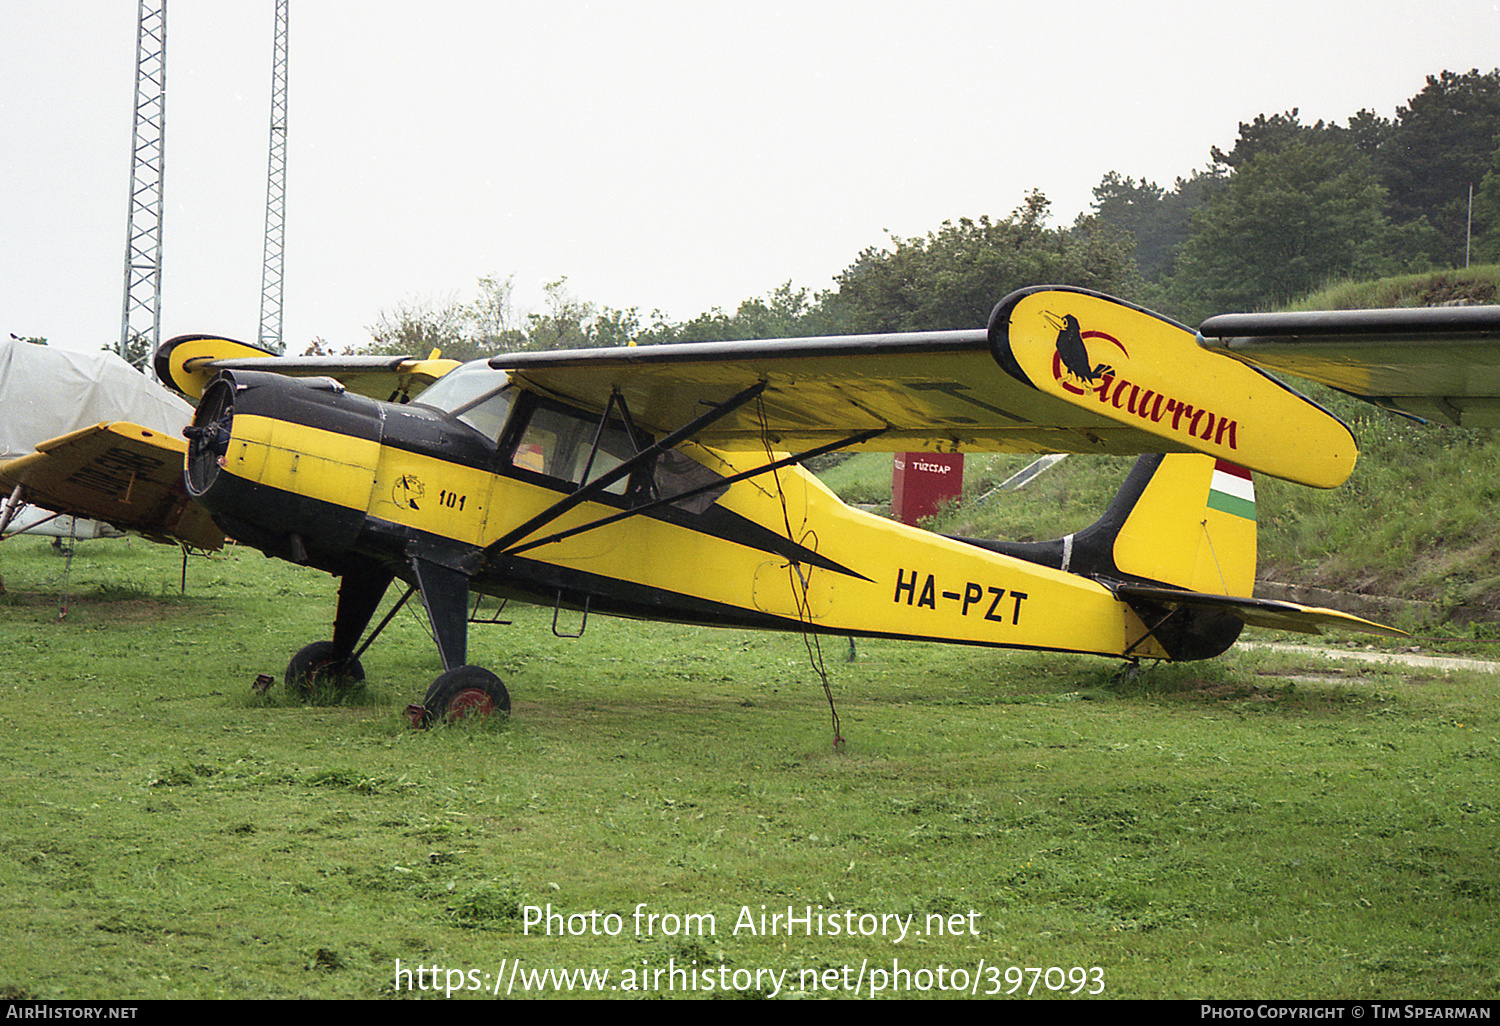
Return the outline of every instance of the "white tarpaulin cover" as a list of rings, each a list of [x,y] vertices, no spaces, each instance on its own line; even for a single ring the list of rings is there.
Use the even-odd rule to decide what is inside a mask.
[[[193,407],[110,352],[81,352],[9,339],[0,340],[0,460],[29,455],[38,443],[102,422],[129,421],[176,437],[193,416]]]

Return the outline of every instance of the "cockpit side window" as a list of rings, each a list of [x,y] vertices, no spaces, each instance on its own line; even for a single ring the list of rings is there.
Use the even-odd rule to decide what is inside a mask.
[[[697,492],[689,497],[672,503],[676,507],[690,513],[701,514],[712,506],[728,491],[729,485],[721,483],[725,480],[722,475],[698,463],[679,450],[665,450],[658,459],[653,472],[653,484],[658,497],[669,497]]]
[[[529,396],[518,407],[517,423],[511,427],[510,442],[502,442],[502,461],[507,457],[512,468],[567,483],[575,489],[614,470],[651,444],[652,438],[638,434],[633,437],[623,421],[609,419],[600,431],[599,417],[545,399]],[[724,477],[677,450],[665,450],[643,466],[605,488],[605,493],[626,499],[631,506],[663,499],[682,512],[702,515],[729,489]]]
[[[617,421],[607,421],[601,433],[598,418],[544,401],[538,401],[518,438],[510,460],[513,467],[577,485],[592,481],[616,468],[636,454],[636,449],[624,425]],[[623,496],[629,492],[633,475],[628,475],[606,487],[607,494]],[[598,435],[597,449],[593,443]]]
[[[510,410],[514,402],[516,390],[509,385],[491,394],[456,411],[455,416],[475,429],[492,441],[497,441],[507,422]]]

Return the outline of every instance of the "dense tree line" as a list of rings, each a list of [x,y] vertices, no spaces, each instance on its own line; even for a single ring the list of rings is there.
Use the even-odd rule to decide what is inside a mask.
[[[1146,281],[1145,302],[1192,322],[1215,311],[1276,305],[1336,280],[1448,267],[1500,259],[1500,70],[1429,76],[1423,89],[1390,120],[1363,109],[1341,123],[1303,124],[1296,109],[1240,123],[1236,144],[1227,152],[1212,147],[1209,167],[1167,189],[1111,172],[1095,191],[1094,218],[1133,234],[1135,259]],[[1469,195],[1473,188],[1473,247],[1470,253]]]
[[[684,322],[670,322],[662,313],[600,307],[572,296],[565,279],[547,284],[545,309],[519,316],[512,305],[511,279],[480,278],[477,299],[403,304],[383,313],[371,330],[377,352],[425,352],[435,347],[459,359],[501,351],[982,326],[996,300],[1015,288],[1040,283],[1077,285],[1131,298],[1192,324],[1214,312],[1275,306],[1334,281],[1500,260],[1500,74],[1499,70],[1429,76],[1423,89],[1389,119],[1363,109],[1342,123],[1303,123],[1296,108],[1242,123],[1232,149],[1211,148],[1209,164],[1166,187],[1110,171],[1095,189],[1092,209],[1068,227],[1049,226],[1047,198],[1035,189],[1007,217],[960,218],[920,237],[890,237],[888,246],[866,249],[820,294],[785,284],[763,297],[744,300],[732,314],[716,308]]]
[[[683,322],[670,322],[661,314],[594,306],[571,295],[564,279],[546,285],[546,308],[520,317],[513,312],[510,279],[481,278],[478,298],[468,304],[453,298],[434,303],[407,302],[385,312],[371,329],[374,352],[424,353],[435,347],[458,359],[504,350],[545,349],[934,329],[983,325],[998,298],[1017,288],[1038,283],[1072,284],[1122,295],[1134,295],[1141,286],[1127,233],[1086,220],[1071,228],[1049,227],[1047,198],[1034,190],[1008,218],[949,221],[924,237],[891,237],[889,247],[865,249],[835,280],[835,288],[818,294],[785,283],[765,296],[744,300],[732,314],[716,308]]]

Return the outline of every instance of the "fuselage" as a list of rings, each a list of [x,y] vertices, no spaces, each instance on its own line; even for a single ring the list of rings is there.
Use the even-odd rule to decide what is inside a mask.
[[[730,482],[785,455],[768,450],[724,453],[689,442],[635,466],[602,491],[566,510],[557,505],[600,476],[624,466],[652,440],[630,425],[523,389],[481,363],[458,368],[410,405],[383,403],[343,391],[336,383],[241,371],[225,373],[203,394],[188,462],[188,490],[230,535],[267,553],[341,574],[372,561],[413,583],[412,558],[428,560],[463,573],[473,591],[626,616],[709,624],[1149,657],[1166,657],[1135,611],[1094,580],[909,527],[850,507],[797,464]],[[612,516],[607,525],[576,531]]]

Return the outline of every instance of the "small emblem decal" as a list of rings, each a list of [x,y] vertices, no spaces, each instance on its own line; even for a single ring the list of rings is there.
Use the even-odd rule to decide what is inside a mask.
[[[425,491],[423,484],[418,478],[410,474],[406,474],[397,479],[392,489],[392,502],[400,508],[420,511],[419,501],[423,498]]]

